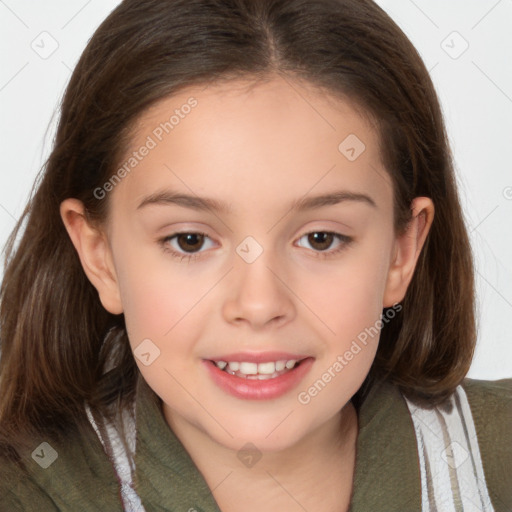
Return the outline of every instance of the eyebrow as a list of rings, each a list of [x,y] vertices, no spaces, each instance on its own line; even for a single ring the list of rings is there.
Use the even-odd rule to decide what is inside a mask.
[[[232,212],[230,205],[212,198],[191,195],[165,190],[149,195],[143,199],[137,208],[138,210],[150,205],[176,205],[187,208],[202,211],[210,211],[227,214]],[[298,212],[334,205],[347,201],[363,203],[375,208],[377,207],[375,201],[369,196],[365,194],[339,190],[331,193],[300,198],[291,204],[290,210]]]

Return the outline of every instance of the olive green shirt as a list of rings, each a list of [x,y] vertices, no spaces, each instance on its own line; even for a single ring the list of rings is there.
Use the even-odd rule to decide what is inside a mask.
[[[23,473],[11,463],[0,463],[0,512],[86,512],[90,511],[123,512],[119,483],[114,469],[91,425],[80,434],[52,447],[55,451],[50,453],[46,446],[26,456],[28,474]],[[358,439],[351,512],[416,512],[421,510],[421,482],[417,443],[412,419],[403,396],[394,385],[383,383],[372,388],[358,410]],[[207,484],[181,443],[167,424],[161,409],[161,402],[147,385],[138,385],[136,404],[136,422],[137,428],[134,485],[146,512],[166,511],[179,512],[221,512]],[[463,383],[474,421],[489,496],[496,512],[512,512],[512,379],[489,381],[465,379]],[[40,460],[57,457],[45,470],[36,460],[39,454]],[[34,448],[46,440],[34,440]]]

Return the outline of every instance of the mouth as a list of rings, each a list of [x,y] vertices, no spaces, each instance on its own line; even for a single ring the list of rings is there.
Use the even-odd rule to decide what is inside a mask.
[[[247,400],[265,400],[276,399],[292,391],[305,379],[314,364],[315,357],[295,356],[290,360],[291,355],[277,354],[271,359],[263,355],[251,357],[246,354],[240,354],[222,359],[204,359],[203,362],[212,381],[223,391],[237,398]],[[257,359],[257,361],[247,361],[248,358]]]

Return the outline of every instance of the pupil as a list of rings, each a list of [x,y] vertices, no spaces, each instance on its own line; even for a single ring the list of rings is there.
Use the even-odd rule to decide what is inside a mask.
[[[198,249],[201,247],[204,237],[203,235],[190,233],[191,234],[182,234],[178,236],[178,243],[181,249],[185,251],[192,252],[196,249]],[[182,243],[184,240],[184,244]]]

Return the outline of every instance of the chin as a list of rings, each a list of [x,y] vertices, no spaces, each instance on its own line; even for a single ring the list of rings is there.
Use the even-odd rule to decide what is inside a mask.
[[[279,417],[271,416],[267,418],[252,419],[247,416],[243,420],[239,419],[227,419],[223,420],[222,425],[227,425],[226,429],[229,433],[222,429],[216,424],[212,431],[210,428],[206,433],[218,443],[229,449],[237,452],[249,443],[253,445],[261,452],[278,452],[291,448],[309,433],[305,428],[297,429],[297,420],[292,413],[287,418],[287,414],[281,414]]]

